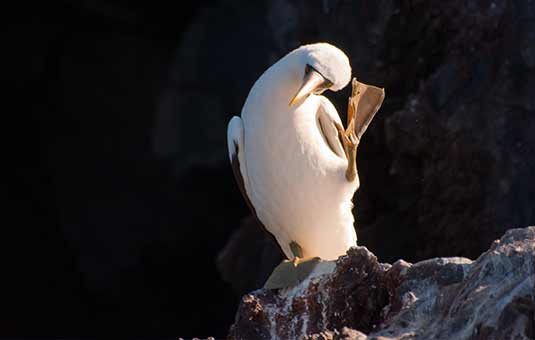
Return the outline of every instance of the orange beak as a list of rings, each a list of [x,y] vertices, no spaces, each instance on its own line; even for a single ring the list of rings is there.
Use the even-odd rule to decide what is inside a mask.
[[[324,77],[317,71],[313,68],[307,65],[304,78],[301,86],[298,91],[288,104],[291,106],[305,99],[312,93],[319,93],[332,86],[332,82]]]

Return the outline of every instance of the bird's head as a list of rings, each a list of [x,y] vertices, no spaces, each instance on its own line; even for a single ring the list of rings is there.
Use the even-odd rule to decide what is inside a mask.
[[[300,87],[293,97],[289,104],[291,106],[305,99],[311,94],[319,94],[328,89],[333,91],[337,91],[345,87],[349,82],[351,78],[351,69],[348,58],[341,50],[334,46],[327,43],[317,43],[299,47],[294,55],[298,60],[297,65],[301,83]]]

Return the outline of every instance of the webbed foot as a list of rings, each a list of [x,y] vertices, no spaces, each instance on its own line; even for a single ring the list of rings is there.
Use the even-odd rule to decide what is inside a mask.
[[[293,260],[285,260],[275,268],[263,287],[269,289],[275,289],[291,287],[297,285],[308,277],[321,261],[320,257],[311,257],[302,259],[296,256]]]
[[[347,122],[348,125],[345,131],[340,123],[336,126],[338,131],[339,137],[344,149],[348,164],[346,172],[346,179],[351,182],[357,177],[356,158],[356,152],[361,138],[376,113],[382,104],[385,94],[383,89],[362,83],[353,78],[352,83],[352,94],[348,101]]]

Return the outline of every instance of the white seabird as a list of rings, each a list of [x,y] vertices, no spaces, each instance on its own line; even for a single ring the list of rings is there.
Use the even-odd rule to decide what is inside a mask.
[[[253,212],[269,233],[273,235],[287,259],[318,257],[324,260],[335,260],[357,242],[352,211],[352,197],[360,185],[355,162],[356,147],[367,126],[384,99],[384,90],[362,84],[366,97],[356,110],[353,138],[343,136],[342,122],[333,104],[326,97],[319,95],[326,89],[337,91],[345,87],[351,79],[351,70],[348,58],[341,50],[327,43],[318,43],[299,47],[281,59],[264,72],[251,89],[241,112],[241,117],[234,116],[228,124],[228,149],[235,176],[243,194]],[[347,150],[353,148],[353,158]],[[349,169],[353,169],[353,175],[348,175]]]

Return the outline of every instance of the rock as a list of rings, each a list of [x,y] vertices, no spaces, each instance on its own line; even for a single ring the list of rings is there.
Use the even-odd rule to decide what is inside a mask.
[[[430,21],[440,22],[439,26],[431,25],[430,32],[441,35],[449,30],[449,37],[444,47],[438,47],[442,56],[440,61],[406,100],[402,108],[389,114],[385,121],[385,142],[392,155],[390,174],[400,192],[412,192],[416,195],[392,195],[398,214],[405,210],[411,221],[410,233],[425,246],[413,247],[412,258],[421,259],[429,257],[460,254],[474,258],[493,240],[513,225],[526,225],[533,222],[535,215],[535,205],[532,200],[535,185],[528,175],[535,169],[535,161],[527,155],[535,150],[535,120],[533,114],[535,107],[533,97],[524,95],[534,90],[535,73],[528,59],[520,55],[527,53],[526,46],[534,46],[535,36],[529,32],[535,30],[535,11],[528,1],[478,3],[472,0],[460,5],[449,2],[438,6],[441,13]],[[377,220],[370,232],[377,236],[390,227]],[[369,246],[379,252],[390,244],[376,240],[379,247]],[[502,48],[504,53],[493,53]]]
[[[90,329],[94,335],[120,333],[125,337],[159,333],[174,334],[178,330],[187,339],[195,335],[215,335],[219,338],[227,333],[239,300],[220,277],[214,262],[216,255],[242,216],[245,206],[234,184],[228,162],[184,170],[184,178],[177,178],[173,164],[154,153],[151,141],[157,119],[158,100],[163,94],[163,76],[182,33],[199,10],[212,0],[174,2],[169,5],[99,0],[79,3],[21,3],[11,6],[6,50],[8,82],[17,95],[9,95],[17,109],[9,118],[8,168],[13,173],[9,178],[9,207],[2,224],[6,226],[0,241],[2,289],[0,318],[4,337],[27,331],[44,336],[62,333],[77,334],[82,329]],[[216,318],[202,317],[208,304]],[[207,200],[226,204],[211,204],[211,214],[206,213]],[[195,279],[184,279],[184,273],[196,272]],[[210,230],[210,238],[202,230]]]
[[[243,220],[239,229],[234,233],[225,246],[220,252],[217,258],[217,266],[222,275],[222,278],[231,285],[236,292],[244,292],[249,291],[264,284],[270,275],[274,267],[278,265],[283,259],[275,240],[268,236],[256,219],[250,216]],[[249,256],[241,256],[246,253]],[[248,272],[248,276],[243,274]]]
[[[336,331],[329,331],[329,330],[321,332],[320,333],[307,336],[304,337],[305,340],[365,340],[366,336],[364,333],[345,327],[340,332]]]
[[[264,339],[425,339],[535,339],[535,226],[521,229],[511,229],[475,261],[459,257],[431,259],[412,264],[400,260],[391,265],[378,262],[376,257],[364,247],[351,248],[346,255],[339,258],[332,269],[317,269],[312,276],[296,287],[278,290],[258,290],[244,296],[229,335],[230,340]]]

